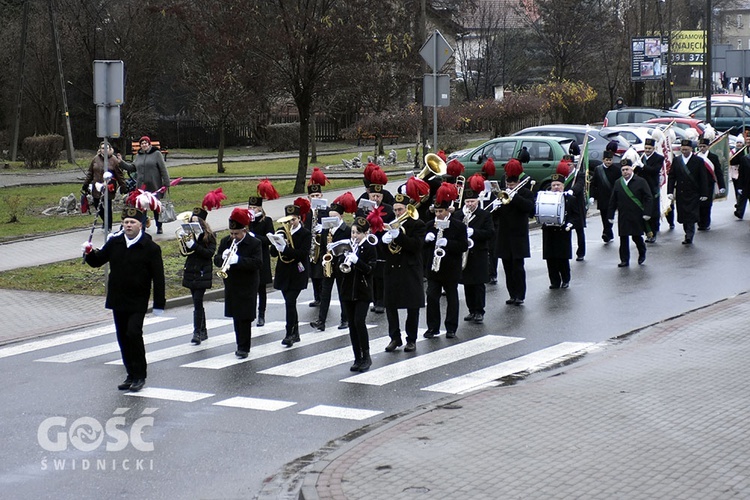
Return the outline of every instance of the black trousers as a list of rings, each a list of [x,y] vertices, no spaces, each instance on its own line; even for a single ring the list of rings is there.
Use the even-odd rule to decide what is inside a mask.
[[[586,249],[585,230],[582,224],[580,227],[575,227],[574,229],[576,234],[577,240],[577,244],[576,257],[585,257]]]
[[[464,284],[464,288],[466,303],[469,312],[473,314],[485,314],[485,307],[486,287],[484,283],[480,283],[478,284]]]
[[[524,258],[518,259],[502,259],[502,263],[506,278],[506,287],[508,290],[510,298],[515,299],[525,300],[526,288]]]
[[[355,360],[361,360],[364,356],[369,355],[369,337],[366,325],[366,318],[368,313],[370,301],[360,300],[356,301],[346,300],[341,301],[342,309],[346,311],[347,317],[352,319],[349,322],[349,334]]]
[[[695,235],[695,223],[684,223],[683,226],[685,234],[685,238],[692,241]]]
[[[286,330],[287,334],[292,334],[298,326],[299,318],[298,320],[297,304],[297,300],[301,291],[302,290],[283,290],[282,293],[285,303],[285,310]]]
[[[699,202],[699,212],[698,229],[704,229],[709,228],[711,224],[711,215],[713,200],[710,196],[707,201]]]
[[[320,297],[321,293],[323,279],[321,278],[311,278],[313,293],[314,301],[320,301]]]
[[[338,283],[335,278],[331,277],[332,278],[323,278],[320,294],[320,305],[318,317],[319,321],[325,323],[326,321],[330,305],[334,283],[337,285],[337,292],[339,291],[338,287]],[[342,323],[346,321],[347,314],[342,304],[340,318]]]
[[[566,258],[547,258],[546,262],[550,284],[553,286],[558,287],[563,283],[567,283],[571,280],[570,261]]]
[[[441,317],[440,304],[440,300],[443,290],[445,290],[447,302],[445,322],[444,323],[447,332],[457,332],[459,313],[458,282],[454,281],[446,282],[428,278],[426,294],[426,314],[427,330],[434,332],[438,332],[440,328]]]
[[[264,317],[266,309],[267,303],[267,285],[261,282],[258,287],[258,294],[257,292],[258,300],[258,316]]]
[[[103,203],[104,197],[98,198],[93,198],[93,205],[97,210],[100,218],[104,221],[104,208]],[[110,195],[107,199],[108,203],[106,205],[107,214],[108,218],[108,224],[107,229],[110,230],[112,229],[113,220],[112,219],[113,215],[112,210],[112,200]]]
[[[603,230],[602,231],[602,238],[605,239],[610,240],[614,239],[613,226],[609,221],[608,216],[608,209],[600,210],[600,214],[602,225]]]
[[[497,279],[498,259],[496,252],[495,244],[491,244],[489,252],[489,275],[490,279]],[[493,236],[493,242],[495,241]]]
[[[419,318],[419,312],[420,308],[407,308],[407,314],[405,326],[406,338],[406,342],[416,342],[417,338]],[[389,333],[389,337],[394,340],[401,340],[401,335],[398,309],[394,307],[386,307],[386,315],[388,323]]]
[[[205,327],[205,323],[204,297],[206,289],[201,288],[199,289],[191,289],[191,294],[194,310],[194,334],[199,332]]]
[[[735,193],[735,197],[736,201],[735,206],[735,211],[739,218],[745,217],[744,215],[748,199],[746,195],[738,193],[741,187],[737,180],[732,180]]]
[[[629,235],[620,235],[620,241],[619,254],[621,262],[629,262],[630,256]],[[646,246],[644,242],[642,233],[641,234],[633,235],[630,236],[635,244],[639,254],[639,257],[645,255],[646,251]]]
[[[241,319],[233,318],[233,322],[237,346],[237,350],[248,352],[250,351],[251,343],[251,332],[252,320],[243,318]]]
[[[385,262],[378,259],[373,274],[373,303],[375,306],[382,307],[384,306],[384,278]]]
[[[113,310],[113,315],[118,343],[120,348],[122,359],[128,376],[132,379],[145,379],[147,376],[147,366],[144,342],[143,339],[143,324],[146,312],[142,312]]]

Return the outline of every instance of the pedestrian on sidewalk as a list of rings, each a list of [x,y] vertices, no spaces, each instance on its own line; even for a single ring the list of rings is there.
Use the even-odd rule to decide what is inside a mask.
[[[156,194],[157,198],[162,198],[170,185],[170,180],[162,153],[158,149],[153,147],[149,136],[144,136],[140,138],[140,148],[134,159],[133,164],[135,168],[138,187],[145,185],[145,190]],[[162,224],[159,220],[159,212],[153,211],[154,218],[157,228],[157,234],[163,234]],[[160,192],[158,191],[162,188],[165,188]]]
[[[112,202],[118,188],[120,193],[127,194],[127,187],[124,179],[123,168],[129,169],[133,168],[117,156],[113,155],[113,148],[107,143],[101,142],[97,153],[90,163],[81,191],[85,195],[92,194],[93,204],[103,222],[106,209],[108,225],[106,230],[110,231],[112,227]],[[101,203],[104,196],[104,189],[108,190],[106,207]],[[110,174],[105,180],[105,172]]]
[[[146,212],[137,208],[129,206],[123,209],[122,216],[123,231],[110,238],[101,249],[94,249],[90,242],[84,242],[83,247],[86,263],[95,268],[109,263],[110,267],[105,307],[112,310],[118,342],[127,375],[125,381],[118,386],[119,390],[141,391],[148,373],[143,335],[143,325],[153,282],[153,314],[159,316],[163,314],[166,301],[165,294],[165,279],[161,248],[141,229],[146,219]]]

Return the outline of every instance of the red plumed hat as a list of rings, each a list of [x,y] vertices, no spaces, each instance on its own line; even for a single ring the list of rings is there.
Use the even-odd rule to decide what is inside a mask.
[[[407,179],[405,191],[407,196],[411,199],[415,201],[420,201],[422,197],[430,193],[430,185],[425,181],[414,176]]]
[[[479,193],[484,190],[484,178],[481,174],[477,173],[469,177],[468,182],[470,189],[476,193]]]
[[[447,175],[454,177],[458,177],[466,168],[458,160],[454,158],[447,164]]]
[[[227,198],[223,191],[221,187],[220,187],[212,191],[209,191],[204,197],[202,203],[202,207],[209,211],[221,207],[221,202]]]
[[[445,162],[447,162],[447,156],[443,150],[439,150],[437,153],[437,156],[442,160]]]
[[[369,180],[371,184],[383,185],[387,184],[388,180],[386,173],[379,167],[377,169],[373,169],[370,174]]]
[[[317,184],[323,186],[329,183],[329,181],[323,172],[318,167],[314,167],[309,180],[308,184]]]
[[[280,196],[276,189],[268,178],[260,181],[257,187],[257,192],[259,196],[265,200],[274,200],[279,198]]]
[[[304,219],[309,212],[311,207],[310,201],[307,198],[299,197],[294,200],[293,204],[300,208],[300,216]]]
[[[252,220],[250,213],[247,208],[235,207],[231,213],[229,219],[230,221],[230,229],[237,229],[240,227],[248,226]],[[236,223],[239,227],[233,227],[232,222]]]
[[[348,191],[336,198],[332,203],[337,204],[343,207],[346,213],[355,213],[357,209],[357,203],[352,193]]]
[[[374,234],[382,231],[384,226],[382,218],[383,212],[383,206],[378,206],[368,214],[366,218],[370,226],[370,232]]]
[[[506,177],[518,177],[523,171],[523,167],[520,161],[516,159],[510,159],[504,166]]]
[[[482,167],[482,172],[488,177],[494,177],[496,173],[496,167],[493,158],[488,157]]]
[[[571,172],[572,171],[572,167],[571,163],[565,160],[561,160],[558,165],[556,169],[556,173],[563,175],[567,177]]]
[[[368,162],[365,168],[363,173],[364,177],[367,181],[371,181],[370,177],[373,171],[376,170],[380,169],[380,166],[372,162]]]
[[[458,191],[455,185],[447,182],[443,182],[437,191],[436,196],[436,206],[444,205],[449,204],[458,198]]]

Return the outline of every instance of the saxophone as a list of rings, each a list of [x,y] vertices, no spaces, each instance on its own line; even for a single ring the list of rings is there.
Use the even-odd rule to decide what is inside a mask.
[[[449,227],[450,223],[450,219],[440,220],[435,219],[435,226],[439,228],[436,237],[436,244],[433,256],[433,260],[431,268],[432,272],[439,272],[441,265],[441,260],[445,255],[445,250],[441,247],[437,247],[437,240],[443,238],[443,234],[445,229]]]
[[[474,245],[474,241],[470,238],[467,237],[469,246],[467,250],[462,254],[462,271],[467,266],[468,260],[469,252]],[[469,223],[476,217],[475,211],[470,213],[466,214],[466,210],[464,208],[464,222],[467,228],[468,233]]]
[[[320,258],[320,250],[321,238],[320,234],[316,234],[314,231],[318,223],[318,208],[312,210],[311,229],[313,231],[312,244],[310,250],[310,256],[309,256],[311,264],[317,264]]]
[[[322,259],[323,267],[323,273],[324,277],[329,278],[333,276],[333,267],[332,263],[333,259],[333,255],[330,249],[330,245],[332,244],[333,240],[333,231],[330,229],[328,229],[327,242],[327,247],[329,250],[324,255]]]

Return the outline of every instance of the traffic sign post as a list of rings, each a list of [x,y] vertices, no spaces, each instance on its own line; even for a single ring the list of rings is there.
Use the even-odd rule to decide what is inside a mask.
[[[103,138],[120,138],[120,107],[124,102],[124,62],[117,60],[95,60],[93,65],[94,85],[94,103],[97,107],[96,118],[97,136]]]
[[[437,149],[437,126],[438,128],[437,110],[438,106],[448,106],[450,93],[450,79],[448,75],[438,75],[438,73],[449,59],[453,55],[454,51],[439,31],[436,30],[424,43],[419,52],[421,56],[433,71],[432,74],[425,75],[423,83],[423,106],[433,106],[433,147]]]

